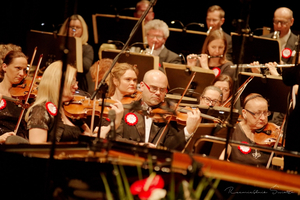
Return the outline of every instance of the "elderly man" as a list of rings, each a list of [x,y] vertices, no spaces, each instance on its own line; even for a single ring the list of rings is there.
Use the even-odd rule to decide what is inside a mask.
[[[293,62],[293,58],[296,52],[296,48],[297,36],[291,32],[291,29],[290,29],[294,22],[293,13],[293,11],[288,8],[284,7],[280,7],[274,12],[274,16],[273,21],[274,32],[270,34],[265,36],[266,37],[273,38],[277,38],[279,41],[281,48],[281,61],[284,63],[290,64]],[[279,37],[275,35],[273,35],[278,33]]]
[[[222,30],[221,26],[224,24],[225,20],[225,12],[221,7],[217,5],[212,5],[214,6],[209,7],[207,11],[206,22],[208,29],[208,33],[214,30]],[[225,35],[227,42],[228,49],[227,50],[226,58],[231,61],[232,61],[232,40],[231,36],[223,31]]]
[[[130,143],[143,145],[146,144],[150,147],[155,147],[161,134],[164,134],[158,145],[160,146],[164,146],[170,149],[182,150],[185,146],[186,142],[192,134],[197,128],[201,120],[200,112],[197,108],[187,114],[188,116],[185,128],[179,131],[177,128],[177,123],[173,121],[168,125],[166,131],[162,133],[165,128],[166,124],[165,122],[161,123],[156,121],[152,118],[137,111],[132,112],[126,111],[123,119],[119,127],[116,132],[117,132],[116,140]],[[164,101],[165,95],[167,91],[168,81],[166,75],[159,70],[151,70],[144,74],[144,79],[140,84],[140,88],[142,92],[142,99],[138,102],[133,102],[141,106],[142,110],[149,112],[152,110],[159,107]]]
[[[162,62],[165,62],[177,64],[181,64],[181,59],[178,54],[175,53],[165,47],[165,45],[166,41],[169,36],[169,28],[167,24],[163,21],[158,19],[154,19],[147,23],[144,27],[144,28],[146,35],[147,40],[149,47],[146,51],[146,52],[151,54],[154,55],[159,56],[159,62],[162,67]]]

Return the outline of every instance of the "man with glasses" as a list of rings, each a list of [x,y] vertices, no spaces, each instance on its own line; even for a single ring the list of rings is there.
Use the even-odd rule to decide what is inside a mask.
[[[231,138],[233,140],[249,144],[253,144],[257,143],[256,135],[260,134],[265,134],[263,131],[265,127],[268,123],[268,117],[271,113],[268,109],[268,102],[264,97],[259,94],[255,93],[251,93],[245,98],[242,113],[243,120],[237,124]],[[229,146],[228,151],[228,160],[233,162],[257,166],[266,167],[270,154],[266,152],[261,151],[244,146]],[[279,127],[275,125],[275,130],[272,130],[275,135],[279,133]],[[270,137],[269,139],[271,143],[277,141]],[[224,159],[224,150],[219,159]]]
[[[181,64],[182,60],[179,56],[179,55],[166,48],[165,45],[166,41],[169,36],[169,28],[167,24],[163,21],[158,19],[154,19],[147,23],[144,27],[145,32],[149,48],[146,49],[146,52],[152,55],[159,56],[159,62],[161,67],[163,62],[165,62],[177,64]]]
[[[140,88],[142,92],[142,99],[139,101],[132,104],[135,110],[135,111],[128,110],[124,112],[124,117],[117,131],[117,135],[116,140],[130,143],[138,145],[145,145],[156,148],[156,144],[166,125],[166,121],[161,122],[156,120],[149,115],[153,109],[160,108],[164,101],[165,95],[167,92],[168,81],[166,75],[159,70],[151,70],[145,73],[143,81],[140,84]],[[170,149],[182,150],[190,136],[195,132],[201,120],[199,109],[195,109],[188,113],[187,116],[186,126],[182,130],[178,130],[176,121],[171,121],[158,145],[166,147]],[[143,111],[141,113],[137,110]]]
[[[294,22],[293,13],[293,11],[286,7],[279,7],[274,13],[273,24],[274,32],[268,35],[265,36],[271,38],[276,38],[274,34],[279,32],[279,38],[277,38],[280,44],[281,48],[280,50],[281,60],[284,63],[290,64],[293,62],[293,58],[296,52],[296,48],[297,36],[291,32],[291,29],[290,29]]]

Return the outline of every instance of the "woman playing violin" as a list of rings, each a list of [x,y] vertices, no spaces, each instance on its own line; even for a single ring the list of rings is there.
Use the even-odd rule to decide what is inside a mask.
[[[237,124],[231,138],[232,140],[239,141],[245,143],[263,145],[269,145],[259,139],[266,134],[263,129],[268,125],[268,116],[270,115],[270,111],[268,109],[268,101],[259,94],[255,93],[251,93],[245,98],[242,113],[243,120]],[[228,146],[228,157],[230,161],[239,163],[252,165],[257,166],[266,166],[269,159],[270,155],[269,153],[249,148],[251,147],[241,146],[236,147],[234,146]],[[279,132],[279,127],[273,124],[272,136]],[[224,150],[220,158],[220,159],[224,159]]]
[[[39,91],[35,102],[28,110],[26,114],[27,127],[29,130],[29,143],[43,143],[51,140],[50,136],[53,136],[54,123],[54,117],[59,111],[61,117],[58,121],[58,127],[56,133],[56,141],[58,142],[77,141],[80,134],[90,135],[91,132],[88,126],[81,120],[73,120],[67,117],[63,111],[62,107],[58,107],[59,91],[61,77],[62,65],[62,61],[56,61],[47,67],[44,73],[39,86]],[[75,92],[78,88],[76,77],[76,69],[68,64],[65,79],[62,100],[63,103],[71,101],[74,97]],[[123,114],[123,109],[122,104],[119,102],[110,106],[116,110],[117,118],[116,120]],[[101,131],[101,137],[105,137],[105,136],[109,129],[108,128],[107,132]],[[116,128],[118,126],[116,122]],[[96,134],[92,135],[96,137]]]
[[[216,77],[215,78],[212,83],[215,87],[218,87],[221,91],[222,89],[222,102],[225,102],[232,94],[231,95],[231,90],[233,83],[233,81],[231,77],[225,74],[222,74]]]
[[[205,69],[213,69],[217,77],[220,74],[226,74],[233,78],[235,72],[233,68],[231,68],[232,62],[231,62],[227,60],[225,54],[226,56],[228,46],[227,41],[225,35],[222,30],[215,30],[210,32],[210,33],[206,38],[203,45],[201,54],[200,56],[195,54],[189,54],[187,57],[187,65],[192,66],[199,66]]]
[[[1,77],[4,77],[0,85],[0,93],[5,97],[12,97],[11,92],[11,88],[15,85],[20,83],[24,78],[26,74],[27,64],[27,57],[20,51],[9,51],[3,60],[3,63],[0,70]],[[0,143],[4,143],[8,136],[15,135],[14,131],[16,127],[17,122],[21,112],[21,108],[14,103],[10,101],[8,101],[3,98],[0,102],[0,119],[1,123],[0,128]],[[22,120],[20,125],[18,129],[17,135],[27,139],[28,134],[26,128],[26,124],[24,120]]]

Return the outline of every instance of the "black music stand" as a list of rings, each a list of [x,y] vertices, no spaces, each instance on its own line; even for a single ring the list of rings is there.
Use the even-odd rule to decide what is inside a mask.
[[[242,103],[245,98],[245,97],[251,93],[258,93],[260,94],[268,100],[269,106],[269,110],[272,111],[276,112],[285,113],[287,112],[287,108],[288,100],[287,98],[290,91],[290,87],[285,85],[282,80],[282,77],[278,76],[255,74],[257,73],[240,72],[239,77],[240,85],[244,83],[249,77],[250,76],[254,76],[254,77],[248,84],[241,95],[241,101]]]
[[[204,41],[207,35],[207,33],[198,31],[188,30],[184,31],[183,29],[171,28],[169,28],[170,32],[170,34],[166,42],[166,47],[171,50],[177,53],[182,53],[185,57],[190,54],[200,54],[201,52]]]
[[[43,32],[32,30],[28,33],[27,37],[26,50],[26,54],[28,57],[32,57],[35,47],[37,47],[37,55],[43,54],[43,58],[40,67],[41,70],[44,70],[48,65],[57,60],[61,60],[63,57],[63,48],[65,48],[65,43],[68,38],[68,51],[69,49],[68,58],[68,63],[73,65],[77,67],[78,72],[83,72],[82,49],[82,43],[80,38],[61,36],[55,35],[49,32]],[[39,59],[39,56],[36,56],[34,62],[37,63]]]
[[[245,64],[251,63],[255,61],[258,61],[263,64],[266,63],[271,62],[275,62],[279,63],[280,61],[280,45],[278,41],[278,40],[273,39],[259,36],[254,36],[244,35],[246,38],[245,42],[244,49],[243,63],[247,63]],[[233,63],[240,63],[239,59],[243,37],[242,35],[238,35],[237,33],[231,33],[232,40],[233,56]]]
[[[124,16],[115,15],[101,14],[92,14],[94,40],[95,44],[98,44],[107,43],[108,40],[120,41],[124,43],[126,42],[133,28],[139,19],[139,18]],[[138,28],[137,32],[136,33],[133,37],[129,45],[138,42],[144,43],[143,22]]]
[[[133,65],[137,65],[138,71],[139,69],[138,78],[138,82],[142,81],[143,79],[144,74],[148,71],[152,69],[159,69],[159,59],[157,56],[142,54],[131,52],[125,52],[121,54],[118,60],[119,63],[121,63],[125,62]],[[117,56],[120,51],[121,50],[116,50],[108,49],[106,50],[102,50],[99,55],[100,59],[104,58],[108,58],[113,59]]]
[[[188,142],[186,146],[186,150],[193,153],[197,153],[209,155],[214,157],[218,157],[221,153],[222,151],[225,147],[225,145],[222,145],[209,142],[205,142],[197,143],[201,135],[208,135],[226,138],[227,132],[227,127],[220,124],[214,123],[200,123],[197,130],[194,134],[193,136]],[[218,107],[219,106],[212,107],[200,105],[197,106],[200,109],[201,113],[209,115],[217,118],[222,120],[223,122],[227,121],[228,117],[230,113],[230,108]],[[237,109],[233,109],[233,113],[232,117],[233,119],[232,123],[234,124],[238,121],[239,114]],[[230,130],[233,132],[234,128]]]
[[[190,66],[179,64],[165,63],[164,61],[163,66],[166,74],[168,78],[169,88],[169,92],[167,96],[167,99],[170,94],[181,96],[183,93],[185,88],[188,84],[192,76],[193,72],[197,72],[194,79],[185,95],[185,97],[190,97],[198,100],[195,103],[199,102],[199,98],[203,91],[205,87],[210,86],[213,80],[214,80],[215,76],[212,70],[205,69],[198,67]]]

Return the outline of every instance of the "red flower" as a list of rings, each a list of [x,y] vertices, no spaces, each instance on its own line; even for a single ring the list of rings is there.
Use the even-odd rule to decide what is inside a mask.
[[[134,182],[131,186],[130,189],[132,194],[134,195],[138,195],[140,199],[148,199],[155,190],[157,191],[157,189],[162,189],[164,186],[164,181],[160,175],[155,175],[155,172],[148,177],[148,178]],[[163,196],[160,198],[162,198],[165,196],[166,192],[165,192]]]

